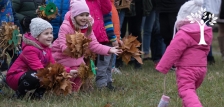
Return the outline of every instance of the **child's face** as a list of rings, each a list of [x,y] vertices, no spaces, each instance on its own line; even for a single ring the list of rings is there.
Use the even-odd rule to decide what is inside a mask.
[[[39,35],[36,39],[41,43],[46,46],[50,46],[53,40],[53,33],[51,32],[53,32],[51,28],[49,28],[47,29]]]
[[[75,17],[76,23],[81,26],[85,26],[86,25],[88,21],[89,13],[85,12],[83,13],[82,13]]]

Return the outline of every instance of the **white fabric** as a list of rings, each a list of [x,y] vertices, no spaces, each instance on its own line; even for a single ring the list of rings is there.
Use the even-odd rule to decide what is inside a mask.
[[[221,4],[221,0],[204,0],[204,9],[205,7],[207,11],[217,15],[218,14],[219,14]]]

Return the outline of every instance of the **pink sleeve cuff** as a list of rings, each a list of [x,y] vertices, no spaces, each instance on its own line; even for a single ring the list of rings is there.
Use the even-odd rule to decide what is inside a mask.
[[[69,67],[65,67],[66,72],[69,73],[70,73],[71,68]]]
[[[164,74],[167,74],[168,72],[168,70],[166,70],[161,67],[157,66],[156,69],[158,71]]]

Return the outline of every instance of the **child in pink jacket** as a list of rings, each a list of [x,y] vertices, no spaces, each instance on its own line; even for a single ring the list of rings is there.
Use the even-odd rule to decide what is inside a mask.
[[[48,22],[40,18],[35,18],[31,20],[30,28],[31,32],[32,33],[27,33],[23,35],[22,51],[20,55],[9,69],[6,76],[6,81],[10,88],[12,88],[17,93],[13,96],[19,98],[23,98],[27,92],[28,91],[34,89],[36,89],[34,93],[32,94],[31,99],[35,98],[40,99],[43,95],[45,91],[45,89],[44,88],[40,88],[40,85],[39,80],[35,75],[37,71],[38,70],[45,67],[47,64],[55,62],[53,58],[52,59],[51,49],[48,47],[50,46],[53,39],[52,28],[51,24]]]
[[[67,48],[66,43],[66,35],[69,34],[74,34],[76,30],[77,31],[81,30],[82,33],[85,33],[85,36],[91,39],[92,40],[89,45],[90,50],[95,53],[104,55],[108,55],[112,53],[113,53],[117,54],[122,52],[114,47],[110,47],[99,44],[93,32],[92,31],[92,27],[93,21],[92,17],[89,16],[89,9],[85,1],[86,0],[71,0],[70,7],[70,11],[67,12],[65,16],[64,20],[60,28],[58,37],[54,42],[52,46],[52,54],[57,63],[59,63],[65,66],[65,67],[69,67],[72,71],[76,71],[80,65],[82,63],[86,63],[84,62],[84,58],[83,56],[79,58],[72,58],[68,56],[63,53],[66,49]],[[80,88],[82,84],[81,83],[81,78],[79,77],[75,77],[73,82],[75,83],[73,86],[73,91],[79,91]]]
[[[209,52],[211,43],[212,43],[212,28],[205,25],[204,28],[204,35],[205,41],[208,45],[199,45],[200,37],[200,27],[198,23],[196,22],[191,24],[189,20],[188,22],[187,16],[191,15],[191,13],[196,13],[200,10],[203,5],[203,1],[201,0],[192,0],[194,1],[189,1],[184,4],[180,9],[178,13],[177,19],[175,25],[175,29],[179,30],[178,31],[175,35],[169,46],[167,48],[162,58],[158,64],[156,68],[161,73],[166,74],[174,64],[176,67],[176,79],[178,90],[179,97],[182,99],[183,107],[202,107],[202,105],[197,95],[196,90],[201,84],[202,83],[207,71],[207,56]]]

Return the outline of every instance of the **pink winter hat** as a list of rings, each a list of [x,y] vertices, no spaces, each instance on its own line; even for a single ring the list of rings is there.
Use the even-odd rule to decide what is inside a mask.
[[[71,18],[73,18],[78,15],[84,12],[90,13],[89,12],[89,10],[88,5],[87,5],[85,0],[71,0],[70,3]]]

